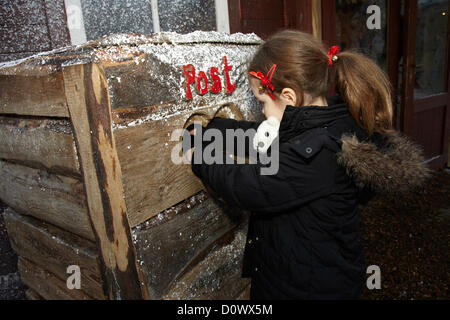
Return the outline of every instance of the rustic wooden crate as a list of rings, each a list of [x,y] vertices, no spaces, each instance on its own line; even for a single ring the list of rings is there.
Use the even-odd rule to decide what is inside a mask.
[[[28,296],[34,299],[242,299],[248,298],[249,280],[239,277],[246,230],[246,213],[232,211],[209,196],[201,183],[192,173],[188,165],[176,165],[171,160],[171,153],[180,140],[173,135],[174,130],[181,129],[194,114],[243,118],[256,121],[261,115],[248,87],[246,63],[261,42],[256,36],[197,32],[188,35],[166,34],[144,35],[113,35],[75,47],[69,47],[0,65],[0,199],[10,207],[4,215],[13,248],[19,255],[19,269],[22,279],[30,288]],[[190,84],[183,68],[191,64],[196,70],[196,78],[204,70],[210,83],[214,81],[209,73],[211,67],[218,67],[222,90],[217,93],[196,91],[196,84]],[[67,266],[80,265],[82,288],[71,290],[66,287]],[[227,72],[232,86],[227,93]],[[192,99],[187,95],[187,86],[191,87]]]

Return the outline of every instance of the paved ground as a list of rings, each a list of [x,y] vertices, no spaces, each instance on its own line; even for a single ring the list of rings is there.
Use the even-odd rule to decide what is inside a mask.
[[[450,272],[449,268],[450,252],[450,173],[447,169],[436,173],[422,190],[405,194],[397,195],[393,194],[375,197],[364,211],[362,215],[361,232],[365,249],[366,265],[378,265],[381,271],[382,285],[382,290],[364,290],[363,299],[450,299]]]

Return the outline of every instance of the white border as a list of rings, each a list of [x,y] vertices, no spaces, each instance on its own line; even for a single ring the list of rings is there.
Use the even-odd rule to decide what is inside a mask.
[[[229,18],[228,7],[228,0],[214,0],[215,2],[216,24],[217,31],[230,34]]]
[[[81,4],[80,0],[64,0],[66,15],[67,20],[66,21],[70,36],[70,40],[72,45],[78,45],[87,42],[82,11]]]
[[[158,7],[158,1],[156,0],[151,0],[151,10],[152,14],[153,30],[154,33],[159,32],[160,32],[160,25]]]
[[[67,19],[67,26],[69,31],[71,44],[74,45],[84,44],[87,40],[80,0],[64,0]],[[215,4],[216,22],[216,28],[218,32],[230,34],[228,7],[228,0],[214,0]],[[158,0],[151,0],[151,9],[153,28],[153,32],[161,32],[160,25],[158,7]]]

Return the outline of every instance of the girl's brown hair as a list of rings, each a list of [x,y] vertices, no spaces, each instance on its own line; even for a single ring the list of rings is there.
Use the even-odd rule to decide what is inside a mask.
[[[266,75],[273,64],[278,64],[271,80],[276,94],[280,94],[283,88],[292,88],[296,93],[298,101],[296,106],[302,106],[304,101],[304,93],[309,94],[312,99],[326,95],[332,83],[336,84],[336,90],[348,104],[349,110],[358,125],[372,135],[374,131],[382,133],[392,131],[392,112],[391,85],[385,73],[369,58],[354,51],[347,51],[337,54],[338,59],[330,67],[328,51],[322,42],[310,34],[292,30],[284,30],[273,35],[261,46],[249,65],[249,71],[259,71]]]

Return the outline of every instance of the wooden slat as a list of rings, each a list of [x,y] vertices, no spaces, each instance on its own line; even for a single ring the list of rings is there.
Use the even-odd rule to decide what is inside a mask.
[[[133,232],[135,239],[135,245],[142,269],[152,299],[160,299],[170,283],[185,270],[185,268],[195,260],[202,259],[198,257],[217,240],[234,228],[235,224],[231,221],[222,209],[216,205],[211,198],[205,198],[204,192],[199,194],[162,213],[153,219],[135,228]]]
[[[87,208],[84,195],[82,182],[73,178],[49,173],[43,170],[35,169],[17,164],[10,163],[0,160],[0,199],[17,212],[33,216],[55,225],[93,241],[94,237],[89,225],[87,215]]]
[[[35,75],[0,75],[0,114],[11,114],[56,117],[67,117],[69,116],[64,94],[64,86],[61,72],[55,72],[51,73],[45,72],[41,74]]]
[[[202,300],[207,299],[221,300],[226,299],[237,299],[249,284],[251,279],[241,277],[242,256],[245,240],[245,236],[238,231],[232,242],[218,247],[212,250],[209,254],[187,273],[175,281],[163,299],[198,299]]]
[[[168,63],[160,64],[155,58],[137,50],[127,54],[127,52],[121,52],[123,56],[121,61],[102,61],[101,64],[107,77],[111,81],[110,92],[110,100],[111,109],[134,108],[138,109],[143,106],[152,105],[159,105],[161,101],[165,101],[173,99],[173,95],[169,84],[163,83],[152,75],[155,74],[163,74],[167,76],[171,75],[178,78],[178,70]],[[139,60],[139,64],[135,63]]]
[[[171,159],[172,151],[179,141],[170,141],[173,131],[183,128],[187,119],[191,116],[192,112],[188,111],[171,117],[167,119],[156,120],[123,129],[114,130],[117,151],[122,171],[126,202],[130,224],[133,227],[157,214],[167,208],[180,202],[203,189],[203,185],[191,172],[190,165],[184,164],[175,164]],[[221,106],[214,106],[198,110],[198,112],[208,114],[211,118]],[[241,115],[237,115],[235,111],[229,110],[218,115],[225,117],[230,114],[232,118],[240,119]]]
[[[67,273],[67,267],[71,265],[76,265],[80,267],[81,275],[81,290],[90,296],[97,299],[105,299],[103,292],[101,281],[101,275],[98,263],[98,255],[95,243],[82,238],[34,218],[18,214],[8,208],[4,213],[5,221],[12,247],[20,256],[27,259],[40,266],[44,267],[50,272],[62,279],[66,279],[69,275]]]
[[[136,257],[132,240],[123,193],[121,170],[115,147],[115,139],[112,133],[111,118],[111,110],[107,82],[103,73],[96,64],[69,66],[63,69],[65,90],[76,139],[83,175],[90,222],[101,254],[100,259],[102,266],[104,284],[109,299],[141,299],[147,297],[145,286],[142,284],[140,272],[136,263]]]
[[[250,282],[247,286],[237,298],[237,300],[250,300],[250,292],[251,288],[251,284]]]
[[[27,289],[25,293],[26,296],[28,300],[43,300],[43,299],[37,292],[32,289]]]
[[[123,181],[130,225],[135,226],[171,206],[200,191],[202,187],[200,181],[194,178],[187,165],[175,165],[171,160],[171,151],[179,141],[170,141],[170,136],[173,131],[182,127],[190,114],[185,114],[172,117],[170,122],[160,121],[154,121],[137,126],[114,131],[118,156],[121,164],[123,175]],[[177,187],[170,187],[176,185]]]
[[[15,161],[36,168],[44,168],[51,172],[76,176],[80,176],[79,166],[76,154],[76,150],[70,121],[65,119],[57,120],[28,118],[30,119],[6,117],[0,116],[0,158]]]
[[[35,291],[46,300],[91,300],[93,299],[81,290],[75,289],[68,289],[65,281],[59,278],[50,272],[37,265],[32,262],[19,256],[18,267],[21,279],[26,285]]]

